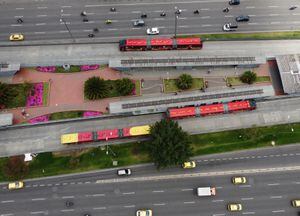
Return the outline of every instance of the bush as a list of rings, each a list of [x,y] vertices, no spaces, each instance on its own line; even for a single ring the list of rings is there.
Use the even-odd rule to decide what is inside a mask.
[[[179,89],[184,90],[188,89],[192,87],[193,79],[191,75],[187,74],[183,74],[176,80],[176,84]]]
[[[94,76],[94,77],[89,78],[86,82],[85,80],[84,89],[84,95],[87,99],[91,100],[95,100],[104,98],[108,96],[109,94],[109,87],[107,83],[104,79],[97,77]]]
[[[256,81],[257,77],[256,73],[255,73],[251,71],[245,71],[240,77],[241,82],[249,84],[253,84]]]
[[[18,94],[16,90],[9,85],[5,83],[1,83],[0,81],[0,108],[3,108],[8,106],[17,95]]]
[[[5,165],[4,164],[3,171],[5,175],[8,179],[21,179],[25,177],[28,172],[28,166],[25,164],[24,160],[24,156],[13,156],[12,158],[11,156]]]
[[[128,95],[129,95],[133,92],[135,85],[132,81],[133,80],[131,80],[127,78],[123,78],[123,79],[116,80],[116,87],[119,94],[123,96]]]

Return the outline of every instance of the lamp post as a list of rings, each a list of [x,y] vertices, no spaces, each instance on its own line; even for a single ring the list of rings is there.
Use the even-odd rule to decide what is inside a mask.
[[[179,17],[178,14],[179,14],[179,10],[177,6],[174,7],[175,11],[174,13],[175,15],[175,25],[174,34],[174,38],[178,37],[177,36],[177,21]]]
[[[72,38],[72,39],[75,44],[75,39],[72,34],[65,20],[61,17],[60,20],[60,22],[64,24],[69,33],[71,38]]]

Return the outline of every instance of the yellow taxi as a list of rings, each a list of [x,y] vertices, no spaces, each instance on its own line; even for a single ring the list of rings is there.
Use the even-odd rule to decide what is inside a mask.
[[[136,215],[137,216],[152,216],[152,210],[148,209],[149,210],[137,210]]]
[[[242,177],[240,176],[238,177],[232,177],[232,183],[235,184],[246,184],[247,182],[247,181],[246,177]]]
[[[184,162],[182,165],[182,166],[184,169],[195,168],[196,166],[196,165],[195,161],[187,161],[189,162]]]
[[[8,189],[11,190],[20,189],[24,187],[24,182],[20,181],[16,182],[12,182],[8,184]]]
[[[238,203],[231,203],[227,205],[227,209],[230,211],[241,211],[242,209],[242,205]]]
[[[20,34],[11,34],[9,38],[11,42],[12,41],[23,41],[24,39],[24,35]]]
[[[292,200],[291,203],[293,207],[300,207],[300,199],[294,199],[296,200]]]

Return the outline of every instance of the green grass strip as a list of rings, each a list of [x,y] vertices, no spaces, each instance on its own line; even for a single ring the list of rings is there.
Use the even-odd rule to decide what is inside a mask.
[[[247,33],[230,33],[210,34],[203,34],[185,35],[181,35],[177,36],[182,38],[189,37],[201,37],[202,40],[207,41],[236,40],[265,40],[286,39],[300,39],[300,31],[288,31],[284,32],[267,32]]]
[[[66,119],[75,118],[82,117],[83,113],[83,111],[68,111],[64,112],[59,112],[50,114],[50,120],[57,120]]]
[[[43,106],[47,106],[48,104],[49,89],[49,82],[44,82],[43,85]]]
[[[164,87],[165,93],[168,93],[181,91],[181,90],[177,88],[176,81],[176,79],[164,79]],[[187,90],[195,90],[200,89],[204,87],[204,83],[203,78],[193,78],[193,80],[192,87],[189,89]]]

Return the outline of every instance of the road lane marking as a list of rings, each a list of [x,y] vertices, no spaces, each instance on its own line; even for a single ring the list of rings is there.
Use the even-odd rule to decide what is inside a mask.
[[[24,8],[14,8],[17,10],[24,10]]]
[[[201,17],[201,19],[207,19],[211,17],[209,16],[205,16]]]
[[[255,198],[252,197],[248,197],[250,198],[241,198],[241,200],[253,200]]]
[[[63,196],[62,199],[65,199],[74,198],[74,196]]]
[[[279,16],[279,14],[269,14],[269,16]]]
[[[252,186],[250,185],[241,185],[238,187],[243,188],[248,188]]]
[[[202,8],[199,10],[204,11],[209,11],[211,9],[209,8]]]
[[[13,24],[10,26],[15,27],[22,26],[22,24]]]
[[[188,202],[184,202],[184,204],[195,204],[195,201],[186,201]]]
[[[87,29],[82,31],[86,32],[91,32],[93,30],[89,29]],[[83,183],[79,183],[77,184],[81,184]]]
[[[36,34],[45,34],[45,32],[33,32]],[[36,187],[35,185],[34,187]]]
[[[141,11],[133,11],[130,13],[141,13]]]
[[[212,202],[224,202],[224,200],[212,200]]]
[[[245,8],[250,9],[252,9],[256,7],[254,6],[248,6]]]
[[[128,195],[135,194],[135,192],[127,192],[123,193],[123,195]]]
[[[13,16],[16,18],[23,18],[23,16]]]
[[[61,14],[61,16],[71,16],[73,14]]]
[[[34,212],[30,212],[30,214],[47,214],[47,212],[45,211],[38,211]]]
[[[73,209],[65,209],[61,210],[61,212],[70,212],[75,210]]]
[[[213,26],[209,24],[205,24],[200,26],[204,27],[208,27]]]
[[[235,17],[233,15],[225,15],[226,19],[227,18]]]
[[[67,6],[69,5],[65,6],[61,6],[61,8],[71,8],[73,6]]]
[[[164,18],[154,18],[154,20],[164,20]]]
[[[164,203],[156,203],[152,205],[156,206],[163,206],[167,204]]]
[[[68,31],[66,30],[61,30],[58,32],[63,33],[68,33]]]
[[[219,186],[214,188],[218,189],[222,189],[224,187],[221,186]]]
[[[223,214],[213,214],[213,216],[225,216],[224,212]]]
[[[271,196],[270,199],[278,199],[282,198],[282,196]]]
[[[85,184],[90,184],[91,182],[90,181],[86,181]]]
[[[30,200],[34,201],[42,201],[47,199],[45,198],[34,198]]]
[[[246,215],[251,215],[256,213],[254,212],[244,212],[241,214]]]
[[[47,184],[47,186],[52,186],[52,184]]]
[[[1,203],[11,203],[16,201],[13,200],[4,200],[6,201],[1,201]]]
[[[105,207],[95,207],[92,209],[97,210],[103,210],[107,208]]]
[[[281,184],[278,183],[271,183],[266,185],[270,186],[276,186]]]
[[[124,206],[124,208],[134,208],[136,206],[134,205],[127,205],[129,206]]]
[[[300,182],[295,182],[295,184],[300,184]]]
[[[281,213],[286,211],[284,210],[275,210],[271,212],[275,213]]]
[[[273,5],[271,5],[267,7],[271,8],[278,8],[280,6]]]
[[[105,194],[92,194],[93,197],[105,196]]]
[[[38,17],[47,17],[47,15],[43,14],[39,15],[36,16]]]
[[[181,189],[181,191],[192,191],[194,189],[190,188],[186,188],[188,189]]]
[[[11,213],[6,213],[8,214],[1,214],[0,216],[13,216],[15,214]]]
[[[45,25],[47,24],[45,23],[37,23],[36,26]],[[39,185],[42,186],[46,186],[44,185]]]
[[[191,27],[187,25],[184,25],[180,26],[177,27],[181,28],[187,28]]]
[[[115,31],[119,29],[112,28],[110,29],[106,29],[109,31]]]
[[[49,7],[44,7],[46,6],[42,7],[37,7],[37,9],[47,9]]]
[[[151,191],[154,193],[163,193],[165,191],[161,190],[159,191]]]

